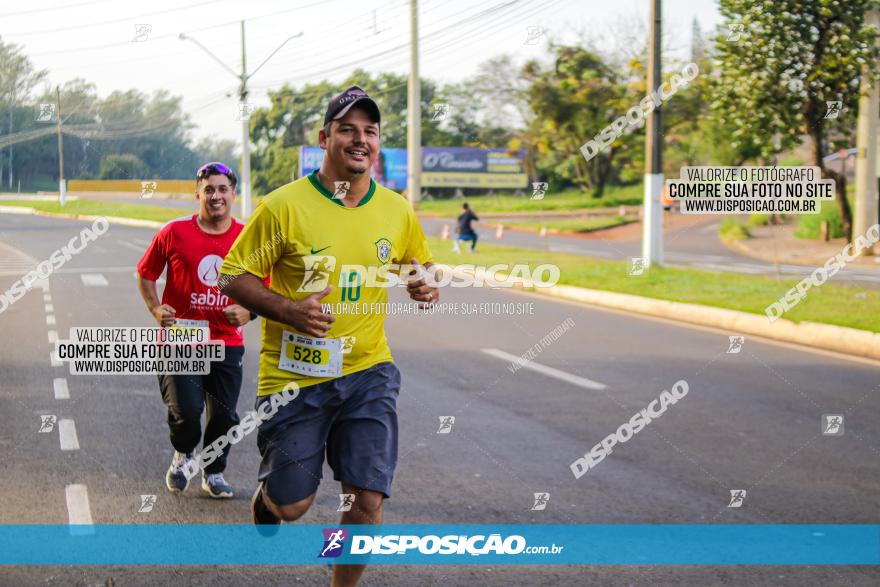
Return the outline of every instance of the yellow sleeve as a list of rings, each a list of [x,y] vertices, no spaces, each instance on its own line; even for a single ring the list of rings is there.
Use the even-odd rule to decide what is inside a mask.
[[[243,230],[239,235],[226,256],[220,270],[221,274],[236,276],[246,272],[261,278],[265,278],[270,275],[273,267],[284,252],[288,242],[288,237],[276,215],[264,204],[260,204],[256,209]]]
[[[403,263],[410,263],[412,258],[416,258],[418,262],[423,265],[428,262],[433,263],[433,258],[428,247],[427,241],[418,219],[413,209],[408,204],[407,209],[407,221],[409,225],[407,235],[407,241],[405,247],[405,252],[403,258]]]

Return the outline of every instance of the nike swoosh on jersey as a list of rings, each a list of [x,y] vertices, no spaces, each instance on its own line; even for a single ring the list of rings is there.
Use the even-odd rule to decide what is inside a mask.
[[[315,255],[313,254],[317,254],[331,247],[333,245],[330,245],[317,250],[316,250],[313,248],[311,248],[310,254]]]

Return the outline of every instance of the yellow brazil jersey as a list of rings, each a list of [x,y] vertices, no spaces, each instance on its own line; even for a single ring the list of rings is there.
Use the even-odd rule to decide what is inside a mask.
[[[369,190],[357,207],[348,208],[321,184],[314,173],[275,190],[263,199],[225,258],[220,273],[231,277],[246,272],[261,278],[271,277],[271,290],[293,300],[302,299],[331,285],[334,289],[320,301],[335,308],[345,304],[382,311],[338,313],[327,337],[341,340],[341,376],[353,373],[393,359],[384,333],[385,307],[388,288],[369,281],[369,275],[383,268],[409,264],[414,257],[422,264],[432,261],[424,234],[409,202],[400,195],[372,181]],[[282,391],[286,384],[293,381],[302,388],[330,380],[335,377],[306,375],[279,368],[283,332],[295,333],[293,327],[263,318],[258,395],[263,396]]]

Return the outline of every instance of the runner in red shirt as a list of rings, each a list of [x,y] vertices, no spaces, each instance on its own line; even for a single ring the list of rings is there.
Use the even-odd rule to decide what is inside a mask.
[[[194,471],[199,469],[192,456],[201,438],[201,411],[207,405],[207,418],[202,447],[207,447],[239,422],[236,407],[242,381],[243,336],[241,327],[255,316],[220,292],[216,286],[223,259],[245,225],[231,215],[238,180],[232,170],[221,163],[208,163],[199,169],[196,176],[196,194],[199,204],[199,213],[170,221],[158,231],[137,267],[139,289],[148,309],[160,326],[171,326],[176,323],[193,326],[209,326],[211,338],[225,341],[225,360],[212,362],[209,375],[158,375],[163,402],[167,405],[171,444],[176,451],[166,475],[166,485],[172,493],[185,490]],[[202,490],[213,498],[231,498],[235,492],[222,476],[231,445],[227,444],[218,458],[206,465],[202,475]],[[157,292],[156,281],[167,267],[166,284],[160,301]]]

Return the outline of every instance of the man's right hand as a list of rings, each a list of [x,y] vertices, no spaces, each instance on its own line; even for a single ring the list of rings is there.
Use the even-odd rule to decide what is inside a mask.
[[[160,326],[173,326],[176,312],[174,308],[166,304],[162,304],[152,309],[152,314]]]
[[[321,303],[322,299],[332,291],[332,286],[327,286],[323,291],[314,293],[303,299],[292,303],[293,307],[287,322],[299,332],[320,338],[325,337],[336,318],[330,313],[324,313]]]

